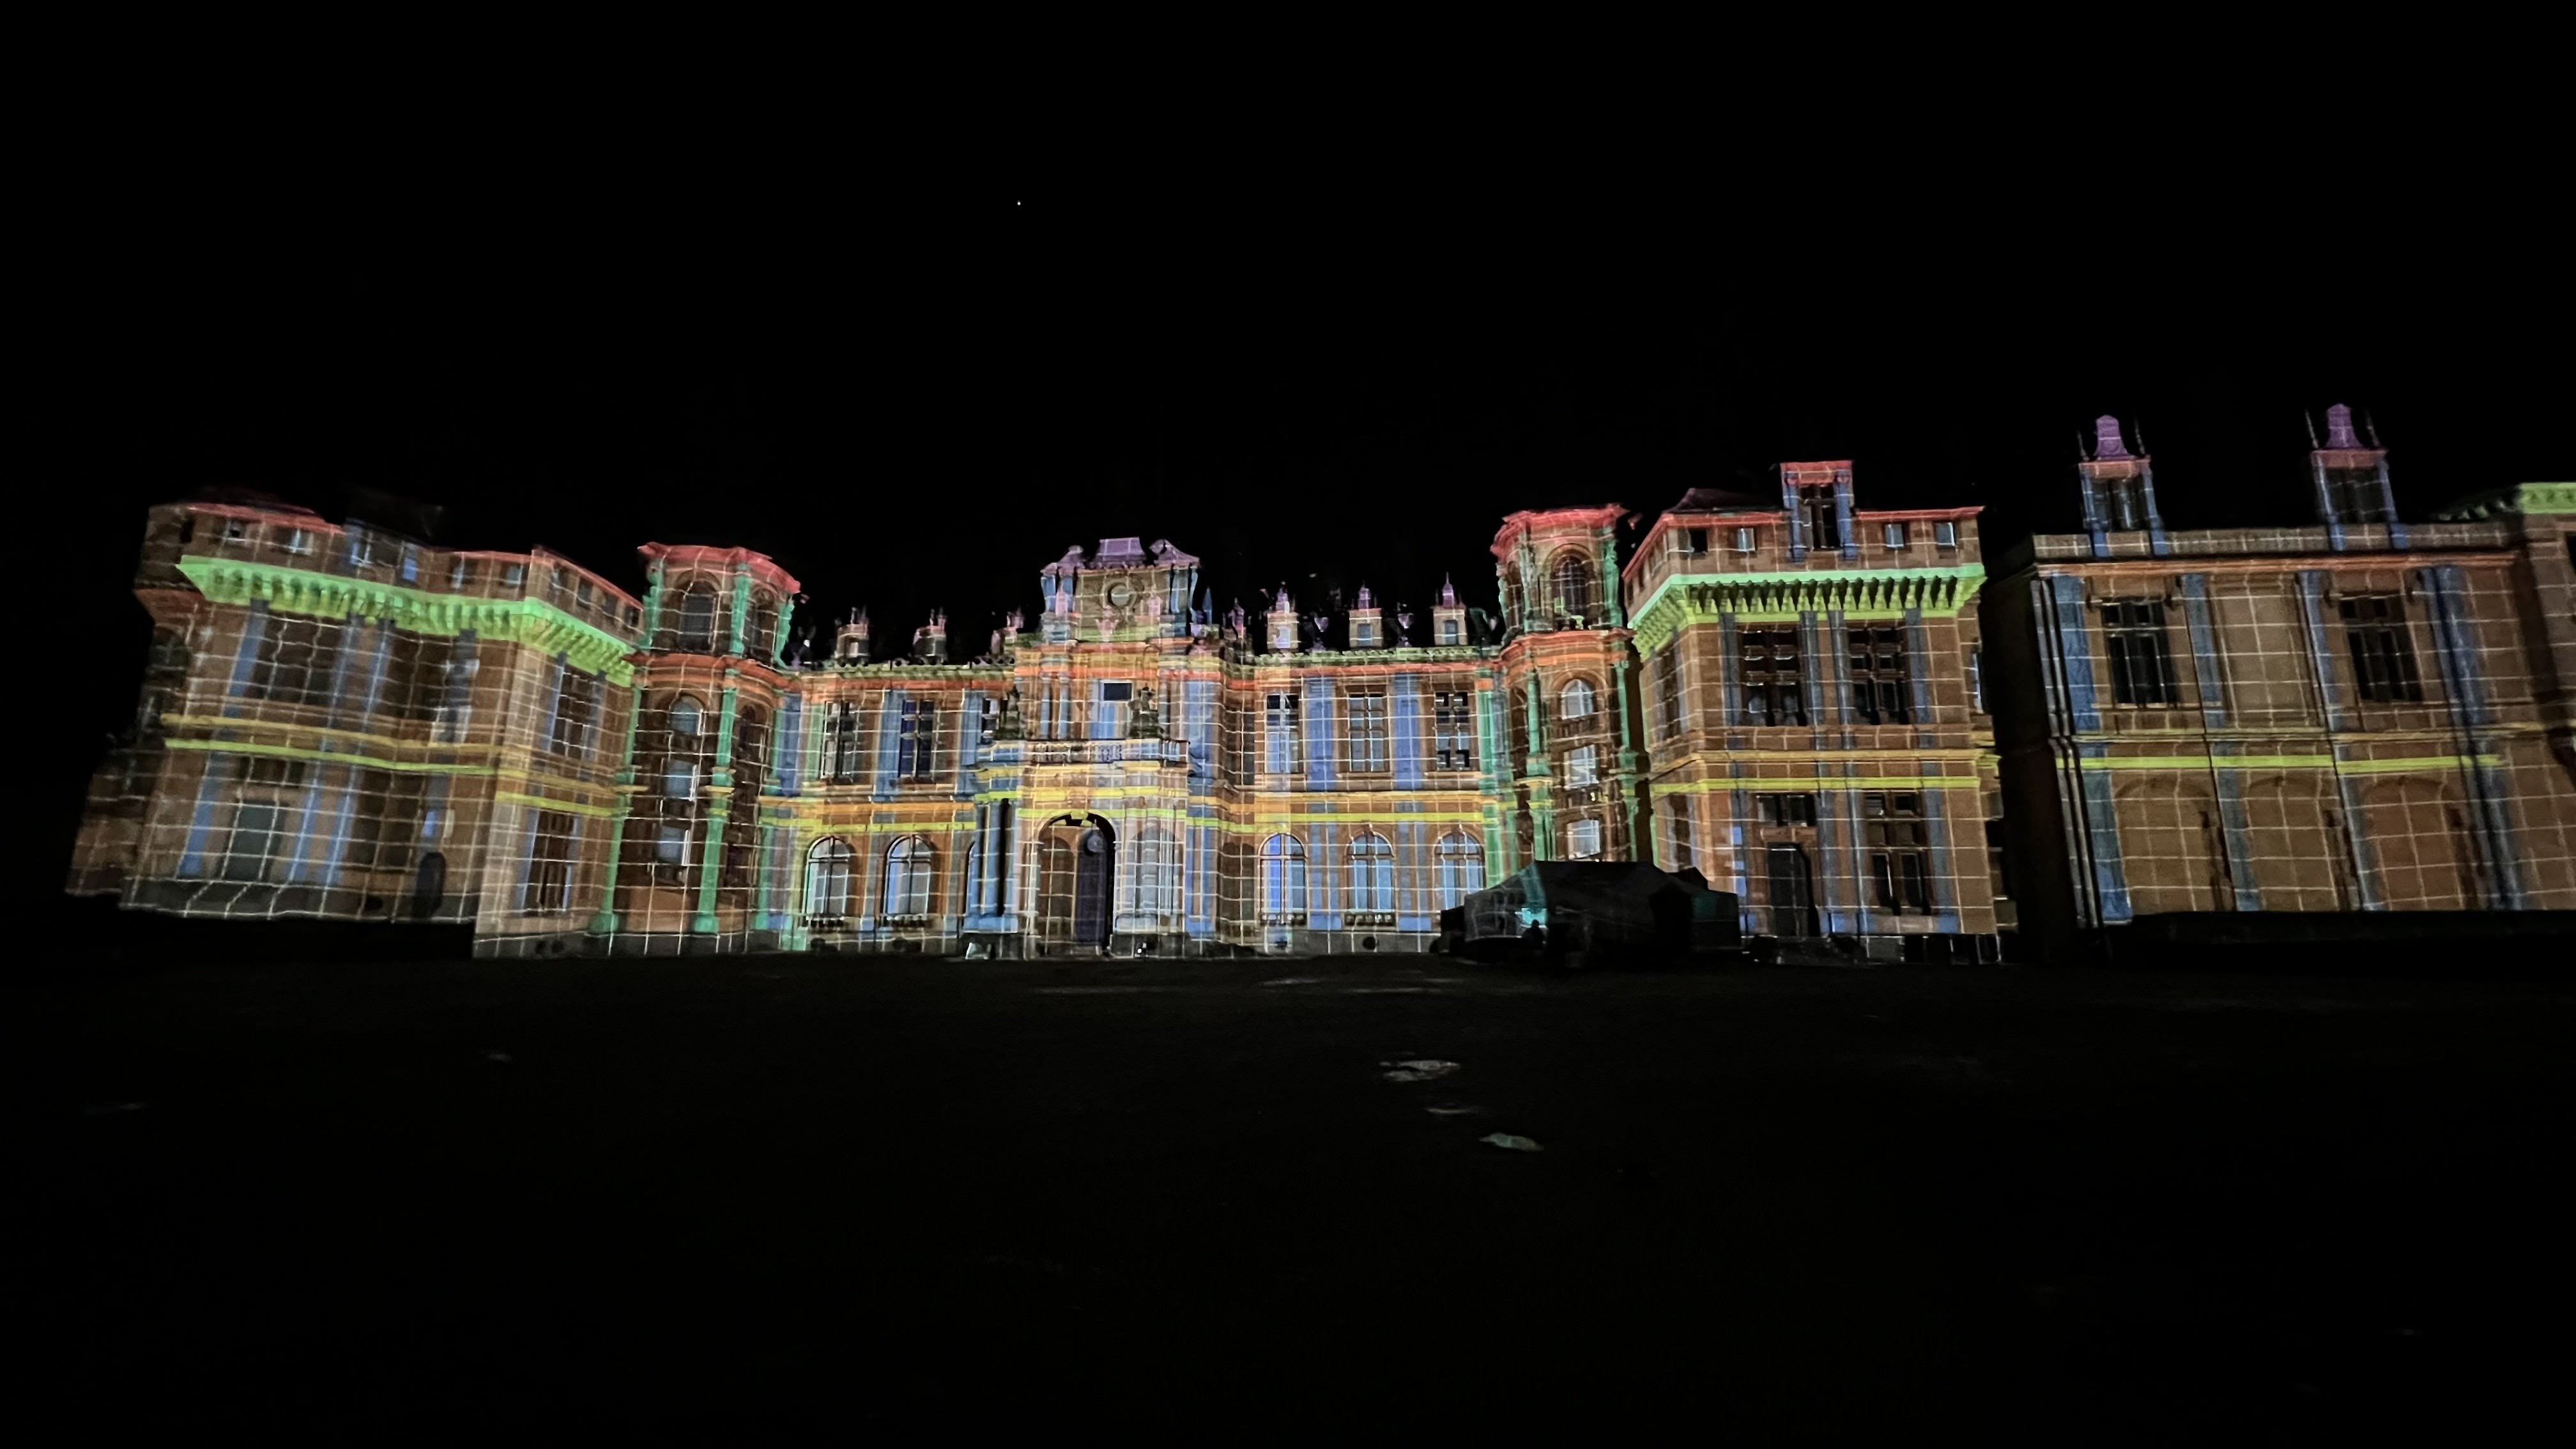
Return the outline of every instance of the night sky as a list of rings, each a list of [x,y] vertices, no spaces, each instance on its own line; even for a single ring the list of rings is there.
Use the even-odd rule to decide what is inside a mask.
[[[1438,194],[1396,183],[1199,201],[1164,188],[753,186],[731,189],[432,186],[392,201],[272,209],[197,192],[125,201],[64,288],[78,322],[47,378],[72,444],[55,544],[75,616],[105,622],[73,662],[70,762],[82,775],[129,712],[149,630],[129,591],[143,508],[215,484],[260,488],[340,517],[351,485],[446,505],[440,543],[559,550],[641,592],[638,543],[708,542],[767,551],[804,582],[807,621],[868,605],[882,654],[939,604],[970,653],[1005,607],[1036,607],[1035,573],[1076,541],[1160,536],[1204,558],[1218,609],[1287,579],[1309,605],[1335,585],[1421,605],[1449,571],[1470,603],[1493,602],[1487,540],[1513,509],[1614,500],[1651,515],[1694,484],[1760,490],[1777,460],[1851,456],[1863,505],[1984,504],[1988,538],[2073,526],[2075,439],[2105,410],[2140,422],[2172,527],[2306,520],[2302,413],[2344,400],[2376,420],[2409,517],[2476,490],[2576,474],[2576,425],[2567,418],[2566,290],[2540,267],[2544,232],[2470,173],[2398,194],[2291,166],[2254,165],[2218,188],[2147,176],[2043,188],[1973,170],[1777,197],[1710,177],[1647,192]]]

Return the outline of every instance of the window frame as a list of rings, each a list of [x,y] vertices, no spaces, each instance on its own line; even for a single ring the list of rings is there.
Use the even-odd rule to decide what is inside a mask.
[[[2390,591],[2338,595],[2338,614],[2343,625],[2356,699],[2367,704],[2408,705],[2425,703],[2426,696],[2415,654],[2413,634],[2402,593]]]
[[[1740,625],[1737,642],[1737,667],[1740,713],[1744,727],[1779,725],[1804,727],[1810,724],[1805,689],[1804,630],[1796,624]],[[1784,699],[1789,709],[1784,711],[1777,707]],[[1763,703],[1759,712],[1754,708],[1757,698]]]
[[[1875,725],[1907,725],[1917,723],[1913,717],[1910,647],[1904,622],[1863,621],[1846,623],[1846,672],[1853,713],[1863,722]]]
[[[2104,638],[2105,662],[2115,704],[2124,707],[2165,708],[2183,703],[2172,659],[2166,601],[2161,595],[2104,597],[2096,602]]]
[[[1388,774],[1392,768],[1389,697],[1383,686],[1365,686],[1345,686],[1341,693],[1345,725],[1345,768],[1352,774]]]

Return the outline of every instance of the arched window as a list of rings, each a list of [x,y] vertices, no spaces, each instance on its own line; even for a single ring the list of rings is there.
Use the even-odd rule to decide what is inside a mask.
[[[1261,914],[1265,922],[1288,922],[1303,920],[1307,895],[1306,853],[1302,843],[1293,837],[1283,834],[1269,837],[1262,846],[1262,881]]]
[[[1595,694],[1588,682],[1578,679],[1565,684],[1560,696],[1560,718],[1567,721],[1589,718],[1595,711]]]
[[[806,913],[809,918],[838,919],[846,916],[849,910],[854,852],[844,840],[834,837],[819,841],[809,850],[806,877]]]
[[[681,596],[679,648],[686,651],[713,652],[715,645],[716,596],[714,587],[701,579],[688,585]]]
[[[1370,832],[1354,837],[1349,848],[1351,875],[1351,908],[1354,912],[1375,913],[1392,913],[1394,909],[1394,868],[1392,847],[1383,836]]]
[[[1460,906],[1465,896],[1484,888],[1484,860],[1481,844],[1464,833],[1453,831],[1442,836],[1435,845],[1436,881],[1441,907],[1447,909]]]
[[[883,914],[892,918],[926,917],[929,913],[932,883],[933,857],[931,846],[920,836],[905,836],[890,846],[886,859]]]
[[[1550,573],[1558,612],[1561,616],[1590,617],[1593,613],[1593,573],[1589,561],[1578,551],[1570,549],[1558,555]]]
[[[683,695],[674,700],[668,709],[668,719],[675,747],[697,748],[696,737],[703,735],[703,707],[692,697]]]

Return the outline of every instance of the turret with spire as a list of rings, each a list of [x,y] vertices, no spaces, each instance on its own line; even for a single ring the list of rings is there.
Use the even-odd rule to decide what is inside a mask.
[[[1446,574],[1432,614],[1433,633],[1432,640],[1436,647],[1464,647],[1469,641],[1467,610],[1462,606],[1450,577]]]
[[[1295,652],[1299,646],[1299,619],[1296,606],[1284,582],[1279,588],[1272,606],[1265,618],[1268,647],[1271,652]]]
[[[1376,605],[1372,592],[1365,583],[1358,590],[1355,603],[1347,614],[1347,646],[1353,649],[1372,649],[1385,647],[1383,610]]]

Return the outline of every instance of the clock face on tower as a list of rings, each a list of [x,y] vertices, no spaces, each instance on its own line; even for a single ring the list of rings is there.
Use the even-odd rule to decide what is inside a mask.
[[[1107,593],[1107,600],[1113,608],[1125,609],[1133,600],[1134,594],[1128,583],[1123,580],[1111,583]]]

